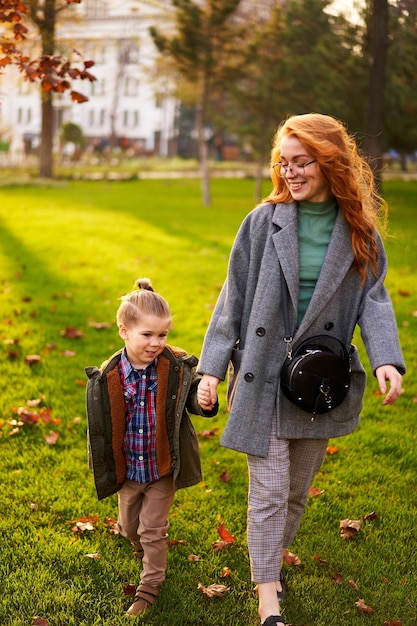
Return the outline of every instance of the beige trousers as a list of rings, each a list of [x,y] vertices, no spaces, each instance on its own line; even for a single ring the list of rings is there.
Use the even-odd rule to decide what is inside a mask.
[[[169,525],[168,516],[174,497],[173,479],[171,475],[154,482],[141,484],[127,479],[118,493],[119,508],[118,525],[121,535],[127,538],[137,552],[143,551],[143,569],[140,577],[141,583],[160,588],[165,578],[167,559],[168,537],[167,533]]]

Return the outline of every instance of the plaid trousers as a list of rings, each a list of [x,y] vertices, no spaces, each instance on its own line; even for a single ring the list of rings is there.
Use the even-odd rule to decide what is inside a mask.
[[[329,439],[277,439],[273,428],[270,440],[269,452],[267,458],[262,458],[248,455],[249,486],[247,526],[248,542],[252,579],[255,583],[278,582],[281,568],[282,549],[290,546],[300,525],[307,501],[310,486],[324,459]]]

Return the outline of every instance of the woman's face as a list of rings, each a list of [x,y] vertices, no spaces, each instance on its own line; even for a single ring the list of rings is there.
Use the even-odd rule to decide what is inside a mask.
[[[285,181],[292,196],[295,201],[300,201],[321,202],[331,198],[331,193],[330,188],[321,171],[318,164],[308,152],[298,138],[291,136],[286,136],[282,139],[281,146],[281,162],[284,166],[289,165],[285,174]],[[303,165],[309,163],[304,169],[296,166]]]

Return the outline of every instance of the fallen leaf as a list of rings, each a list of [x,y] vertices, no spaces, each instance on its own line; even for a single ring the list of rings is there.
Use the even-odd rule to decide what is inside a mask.
[[[409,297],[411,295],[410,291],[399,289],[398,292],[399,295],[403,297]]]
[[[171,539],[173,540],[169,540],[169,545],[175,546],[176,545],[186,545],[189,543],[185,540],[177,540]]]
[[[220,540],[216,540],[216,541],[212,543],[212,548],[217,551],[220,551],[230,547],[233,544],[230,542]]]
[[[94,328],[98,330],[107,329],[111,328],[111,327],[110,323],[106,322],[95,322],[91,320],[88,323],[89,326]]]
[[[387,621],[384,621],[383,626],[402,626],[402,621],[400,620],[391,620]]]
[[[229,588],[223,585],[219,584],[213,584],[206,587],[199,583],[198,585],[198,589],[201,589],[203,593],[209,597],[219,597],[223,598],[225,593],[225,592],[229,590]]]
[[[235,538],[224,525],[224,522],[221,522],[217,529],[217,531],[222,540],[226,541],[229,543],[233,543],[235,542]]]
[[[207,430],[199,432],[198,435],[200,437],[212,437],[216,436],[219,430],[217,427],[210,430]]]
[[[91,521],[82,519],[83,520],[78,520],[72,528],[72,532],[75,533],[82,533],[88,531],[92,531],[96,530],[94,525]]]
[[[343,579],[342,575],[338,572],[335,572],[335,573],[332,578],[333,581],[338,584],[343,584]]]
[[[41,361],[41,355],[31,354],[26,356],[25,357],[25,362],[29,365],[31,366],[37,364]]]
[[[355,604],[360,611],[364,613],[370,614],[374,612],[374,608],[373,610],[370,606],[366,605],[363,599],[359,599]]]
[[[111,533],[112,532],[114,534],[120,534],[119,526],[118,525],[117,521],[111,518],[107,517],[106,516],[105,522]]]
[[[27,406],[31,408],[35,408],[39,406],[41,404],[45,397],[44,396],[40,396],[40,397],[35,399],[29,400],[26,402]]]
[[[200,561],[200,557],[196,555],[192,554],[191,553],[188,557],[188,560],[191,562],[196,562]]]
[[[65,349],[62,353],[64,357],[72,357],[76,355],[76,351],[66,350]]]
[[[231,480],[231,476],[230,475],[227,471],[223,471],[220,475],[220,479],[221,481],[226,483],[230,481]]]
[[[345,519],[340,522],[340,533],[342,538],[347,539],[351,539],[357,535],[361,527],[361,520],[353,520]]]
[[[349,581],[349,585],[356,590],[358,589],[358,586],[354,580],[350,579]]]
[[[291,566],[297,566],[302,565],[302,561],[300,560],[298,556],[287,550],[285,550],[283,557],[284,562]]]
[[[45,439],[49,446],[50,445],[55,445],[60,435],[58,432],[50,431],[48,435],[45,435]]]
[[[319,488],[315,487],[310,487],[309,489],[309,493],[310,497],[317,497],[321,495],[326,491],[324,490],[320,490]]]
[[[226,566],[222,568],[222,571],[220,575],[220,578],[227,578],[231,577],[231,572],[229,568],[229,567]]]
[[[365,515],[364,516],[364,520],[378,519],[376,518],[378,518],[378,514],[377,516],[376,512],[372,512]]]
[[[340,451],[339,450],[336,446],[328,446],[326,450],[326,453],[331,455],[336,454]]]
[[[97,553],[87,553],[89,554],[85,554],[84,557],[94,559],[99,559],[100,557],[101,556]]]
[[[39,617],[33,617],[33,619],[32,626],[49,626],[49,625],[48,621],[43,619]]]
[[[74,327],[66,327],[65,330],[61,330],[60,333],[63,336],[67,338],[74,339],[84,338],[84,333],[81,331]]]
[[[27,410],[25,407],[20,407],[17,409],[17,413],[22,422],[26,424],[34,424],[38,422],[39,420],[39,416],[37,412]]]
[[[316,553],[314,556],[314,560],[315,560],[322,563],[327,564],[328,561],[327,560],[322,558],[321,556]]]

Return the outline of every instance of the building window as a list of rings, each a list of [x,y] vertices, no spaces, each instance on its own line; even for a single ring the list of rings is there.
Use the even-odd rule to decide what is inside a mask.
[[[105,125],[106,119],[106,110],[102,109],[99,114],[99,123],[101,127]]]
[[[94,126],[95,120],[94,110],[90,109],[88,113],[88,122],[89,126]]]
[[[133,128],[138,126],[140,118],[138,110],[131,111],[127,110],[126,109],[123,113],[123,125],[126,129],[128,127]]]
[[[91,82],[90,92],[91,96],[101,96],[105,95],[105,79],[103,78],[99,78],[95,81]]]
[[[138,96],[139,88],[139,81],[136,77],[126,76],[124,84],[124,95],[128,97],[136,97]]]

